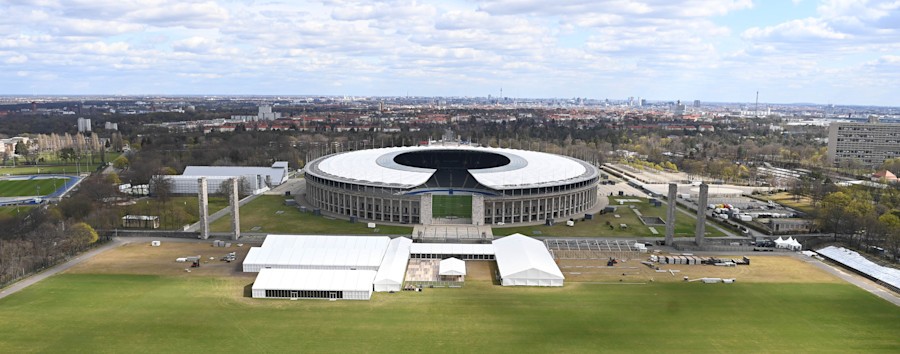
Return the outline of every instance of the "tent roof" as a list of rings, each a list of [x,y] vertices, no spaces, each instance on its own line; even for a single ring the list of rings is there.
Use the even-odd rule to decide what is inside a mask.
[[[815,251],[821,255],[827,257],[890,285],[896,288],[900,288],[900,270],[881,266],[867,259],[863,256],[856,252],[842,247],[831,246]]]
[[[372,281],[376,275],[376,271],[358,270],[279,269],[261,269],[251,289],[258,290],[317,290],[340,291],[372,291]]]
[[[495,248],[493,244],[471,244],[437,243],[414,243],[409,247],[412,254],[436,254],[459,255],[493,255],[495,251]]]
[[[320,236],[298,235],[268,235],[261,247],[253,247],[245,259],[245,263],[277,267],[298,266],[314,266],[369,267],[377,268],[381,263],[390,240],[387,236],[370,237],[366,236]]]
[[[409,238],[399,237],[391,240],[388,246],[383,259],[374,280],[374,284],[402,284],[408,263],[410,252],[410,246],[413,242]]]
[[[515,277],[517,274],[533,270],[537,271],[544,274],[544,278],[555,279],[565,279],[562,273],[544,244],[540,241],[520,234],[514,234],[509,236],[499,239],[493,241],[497,264],[501,277]]]
[[[455,258],[448,258],[440,261],[439,266],[439,275],[451,275],[462,276],[466,275],[466,266],[465,262],[459,259]]]

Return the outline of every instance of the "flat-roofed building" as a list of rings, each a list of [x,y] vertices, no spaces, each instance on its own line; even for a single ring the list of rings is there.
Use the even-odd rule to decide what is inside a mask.
[[[831,163],[838,164],[844,161],[857,161],[864,166],[878,166],[888,159],[900,157],[900,124],[894,123],[878,123],[875,118],[867,122],[836,122],[829,125],[828,148],[828,159]]]

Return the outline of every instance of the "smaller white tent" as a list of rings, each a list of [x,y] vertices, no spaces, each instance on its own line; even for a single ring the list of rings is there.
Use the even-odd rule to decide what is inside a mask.
[[[503,286],[563,286],[564,276],[550,254],[543,242],[520,234],[515,234],[493,241],[496,259]]]
[[[455,258],[448,258],[440,261],[439,268],[439,275],[444,276],[466,276],[466,266],[465,261]]]
[[[791,237],[787,239],[783,239],[780,237],[775,240],[776,248],[783,248],[798,251],[802,249],[802,245],[797,241]]]

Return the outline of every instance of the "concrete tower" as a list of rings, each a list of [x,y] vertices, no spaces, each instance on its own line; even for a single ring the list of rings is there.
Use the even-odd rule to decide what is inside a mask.
[[[665,241],[667,246],[671,246],[674,242],[675,222],[677,190],[677,184],[673,183],[669,183],[668,199],[668,203],[666,225]]]
[[[698,246],[702,246],[704,242],[705,232],[706,213],[706,209],[708,193],[709,186],[705,183],[700,185],[700,190],[697,207],[697,223],[695,235],[695,241]]]
[[[236,240],[240,237],[239,205],[238,178],[231,178],[231,185],[232,189],[230,199],[230,206],[232,210],[232,221],[233,239]]]
[[[206,177],[202,177],[198,179],[199,188],[198,189],[200,225],[201,229],[201,233],[200,235],[202,239],[208,239],[209,235],[208,200],[208,183]]]

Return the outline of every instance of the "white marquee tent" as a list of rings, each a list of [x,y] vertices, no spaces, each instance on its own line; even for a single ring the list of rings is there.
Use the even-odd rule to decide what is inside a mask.
[[[440,261],[439,266],[439,275],[444,276],[466,276],[466,266],[465,261],[455,258],[448,258]]]
[[[411,258],[418,259],[441,259],[453,257],[465,260],[490,260],[494,259],[494,244],[471,244],[449,243],[413,243],[410,247]]]
[[[563,286],[564,276],[550,254],[543,242],[517,233],[509,236],[493,241],[494,249],[499,272],[504,286]]]
[[[331,270],[309,269],[261,269],[253,285],[251,293],[253,298],[279,298],[342,299],[365,300],[370,299],[372,292],[372,282],[377,272],[369,270]]]
[[[775,240],[776,248],[784,248],[796,251],[802,250],[802,245],[796,240],[791,237],[787,239],[783,239],[780,237]]]
[[[857,252],[841,247],[830,246],[816,251],[819,254],[844,265],[868,276],[878,280],[896,289],[900,289],[900,270],[879,265],[869,260]]]
[[[409,238],[399,237],[390,241],[383,259],[373,282],[374,290],[378,292],[400,291],[404,278],[410,254],[410,246],[413,242]]]
[[[319,269],[342,270],[368,270],[377,271],[382,262],[390,240],[387,236],[368,237],[359,236],[268,235],[261,247],[252,247],[243,263],[243,272],[258,272],[263,269],[269,268],[276,269]]]

